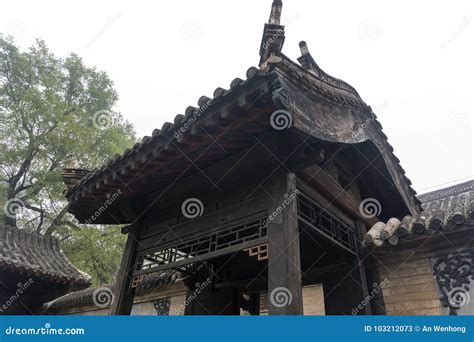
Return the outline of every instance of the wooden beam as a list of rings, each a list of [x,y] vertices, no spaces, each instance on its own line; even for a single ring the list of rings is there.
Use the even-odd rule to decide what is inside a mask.
[[[142,224],[141,219],[127,228],[128,236],[125,248],[122,257],[122,259],[114,291],[114,300],[110,309],[110,315],[130,315],[134,301],[135,289],[131,287],[133,271],[135,266],[136,254],[138,242],[138,238]]]
[[[303,313],[300,250],[297,211],[297,199],[290,200],[296,193],[296,177],[294,174],[285,172],[277,172],[270,183],[269,192],[272,197],[272,204],[270,210],[270,217],[268,225],[269,256],[268,263],[268,301],[269,315],[302,315]]]
[[[317,165],[313,165],[297,172],[298,176],[302,178],[305,182],[321,192],[332,203],[337,204],[350,215],[359,219],[371,228],[376,223],[380,221],[377,217],[371,218],[364,217],[359,210],[359,205],[355,199],[348,193],[329,175],[320,167]]]

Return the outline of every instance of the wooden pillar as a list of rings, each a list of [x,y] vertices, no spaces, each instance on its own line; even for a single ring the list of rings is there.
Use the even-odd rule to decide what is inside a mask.
[[[332,275],[328,274],[323,284],[325,295],[325,303],[326,315],[372,315],[372,302],[374,295],[369,292],[369,288],[367,283],[366,264],[366,255],[361,245],[362,237],[365,236],[366,230],[362,221],[356,221],[356,230],[358,245],[359,255],[349,262],[346,268]]]
[[[367,231],[366,227],[362,221],[357,221],[356,223],[358,242],[359,240],[358,246],[359,254],[357,262],[359,271],[360,281],[362,288],[363,299],[369,298],[369,287],[367,281],[367,275],[366,271],[367,265],[366,258],[367,260],[367,254],[362,247],[361,243]],[[371,301],[367,301],[367,303],[364,307],[362,314],[368,315],[372,315],[372,306]]]
[[[135,289],[131,287],[132,278],[135,264],[138,241],[138,237],[141,226],[141,220],[128,227],[127,226],[128,236],[125,248],[122,257],[120,268],[117,277],[117,279],[114,291],[114,299],[110,311],[110,315],[130,315],[134,301]]]
[[[358,261],[360,280],[362,288],[363,299],[364,298],[365,299],[370,297],[368,288],[366,270],[366,265],[364,261],[360,258],[359,257]],[[365,302],[367,302],[367,303],[364,307],[362,314],[368,315],[372,315],[372,305],[370,300]]]
[[[293,173],[279,172],[273,178],[268,188],[270,196],[272,197],[272,204],[269,211],[268,236],[269,253],[268,266],[268,309],[269,315],[303,315],[302,290],[299,236],[297,212],[296,185],[296,177]]]

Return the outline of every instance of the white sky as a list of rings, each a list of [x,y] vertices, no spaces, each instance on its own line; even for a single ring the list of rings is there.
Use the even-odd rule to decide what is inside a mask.
[[[299,55],[298,41],[306,40],[313,57],[326,72],[351,84],[375,111],[398,157],[418,192],[453,181],[473,176],[473,41],[473,4],[472,0],[458,1],[346,1],[283,0],[282,24],[286,24],[285,54],[295,60]],[[196,105],[200,95],[211,96],[217,86],[227,88],[234,77],[244,78],[247,68],[258,64],[258,51],[264,22],[268,20],[271,0],[246,0],[100,1],[8,1],[0,0],[0,32],[13,35],[20,46],[26,48],[38,37],[44,39],[55,54],[62,57],[73,51],[82,56],[86,64],[107,72],[115,83],[120,99],[117,108],[135,127],[139,137],[150,134],[155,127],[160,128],[165,121],[171,121],[189,105]]]

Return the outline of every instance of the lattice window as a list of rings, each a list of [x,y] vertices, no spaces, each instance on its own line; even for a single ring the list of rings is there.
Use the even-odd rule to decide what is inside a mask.
[[[301,191],[298,197],[298,217],[303,229],[309,227],[314,229],[330,240],[354,254],[357,254],[357,243],[355,230],[340,221],[321,208],[315,201]]]
[[[138,257],[138,261],[137,270],[146,270],[161,266],[187,260],[191,262],[193,258],[198,257],[204,258],[207,254],[218,251],[224,250],[227,248],[238,245],[267,236],[267,216],[265,215],[245,222],[223,227],[209,234],[184,241],[180,241],[173,245],[160,248],[157,251],[149,252]]]

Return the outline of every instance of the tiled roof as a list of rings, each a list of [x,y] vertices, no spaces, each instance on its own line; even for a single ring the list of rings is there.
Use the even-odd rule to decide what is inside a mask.
[[[188,106],[183,114],[176,115],[172,123],[168,122],[164,123],[161,129],[155,129],[151,136],[145,136],[140,143],[136,143],[131,149],[127,149],[122,155],[117,155],[106,163],[100,168],[88,174],[79,182],[67,190],[66,197],[73,200],[73,195],[84,194],[95,188],[89,185],[94,184],[98,186],[104,182],[106,176],[105,171],[113,170],[119,175],[121,171],[131,167],[140,160],[145,160],[149,163],[149,158],[143,158],[147,156],[158,157],[153,151],[158,151],[163,153],[178,149],[179,145],[184,143],[186,136],[176,137],[174,133],[179,132],[184,125],[192,126],[196,118],[203,120],[207,117],[216,115],[231,115],[224,118],[230,120],[234,119],[239,120],[238,116],[231,113],[220,113],[215,109],[220,109],[221,105],[238,92],[243,90],[252,83],[264,78],[270,82],[275,68],[286,69],[285,65],[292,64],[291,60],[283,55],[283,62],[270,65],[263,69],[251,67],[246,71],[246,79],[235,78],[230,84],[230,89],[216,88],[212,99],[204,95],[199,98],[198,107]],[[332,102],[341,105],[359,107],[367,107],[355,90],[346,83],[325,74],[325,79],[317,79],[314,75],[306,81],[308,87],[313,89]],[[261,91],[272,91],[269,87]],[[191,128],[187,126],[186,131]]]
[[[179,137],[173,137],[174,132],[179,132],[182,125],[189,125],[195,122],[195,118],[199,118],[202,116],[209,116],[217,113],[212,109],[215,109],[224,101],[253,82],[266,76],[270,68],[263,71],[251,66],[246,73],[246,79],[235,78],[230,84],[230,89],[226,89],[219,87],[214,90],[212,99],[204,95],[199,98],[198,103],[198,107],[190,106],[186,107],[185,114],[177,114],[172,122],[165,122],[161,129],[154,129],[151,136],[144,136],[141,143],[137,143],[130,149],[125,150],[123,154],[118,154],[107,162],[101,167],[85,176],[82,180],[67,190],[66,196],[70,200],[74,200],[74,195],[79,195],[88,191],[90,184],[100,183],[104,179],[105,171],[113,169],[118,174],[132,164],[131,161],[151,154],[152,158],[157,158],[157,153],[164,153],[174,149],[182,143]]]
[[[179,175],[183,177],[195,171],[193,167],[187,168],[178,158],[186,160],[182,151],[189,147],[186,153],[193,160],[194,153],[199,157],[193,162],[201,169],[213,164],[240,150],[243,150],[255,141],[254,136],[272,130],[269,120],[265,120],[264,114],[271,115],[267,112],[258,112],[260,106],[254,106],[255,97],[261,101],[271,99],[273,85],[282,74],[290,73],[289,77],[295,78],[300,86],[313,92],[327,101],[336,104],[340,107],[355,108],[372,113],[371,109],[360,98],[353,88],[339,80],[330,77],[326,74],[324,80],[292,62],[282,54],[281,60],[262,69],[251,67],[247,71],[245,80],[237,78],[232,81],[229,89],[217,88],[214,92],[212,99],[202,95],[198,102],[199,108],[189,106],[183,115],[177,115],[172,123],[166,122],[161,129],[154,129],[152,136],[145,136],[140,143],[136,143],[131,149],[127,149],[122,155],[118,155],[68,189],[66,195],[70,204],[69,210],[81,222],[85,221],[87,209],[92,207],[83,203],[102,203],[107,195],[127,183],[129,189],[133,189],[133,193],[124,194],[122,198],[136,196],[143,188],[143,178],[147,177],[147,181],[155,183],[147,185],[144,191],[159,187],[161,183],[167,184],[171,175]],[[381,133],[393,160],[410,194],[417,194],[410,186],[411,182],[405,177],[403,168],[399,164],[399,160],[393,154],[393,148],[387,143],[385,134]],[[218,139],[222,134],[226,134],[224,139],[233,149],[227,148],[225,154],[220,147],[221,143],[213,145],[212,141]],[[248,116],[242,114],[250,109],[256,112]],[[252,129],[240,129],[239,125],[250,125]],[[106,219],[108,215],[102,215],[101,219]],[[374,119],[380,130],[381,125]],[[175,134],[184,130],[184,134]],[[154,173],[152,178],[146,176]],[[129,181],[137,184],[132,185]]]
[[[417,196],[422,202],[423,211],[417,215],[413,217],[409,215],[402,218],[392,218],[385,223],[381,222],[376,223],[368,232],[365,237],[364,244],[369,245],[381,246],[387,244],[397,245],[400,239],[410,239],[423,234],[428,235],[435,234],[439,232],[446,232],[461,228],[470,227],[474,227],[474,180],[473,180]]]
[[[108,288],[112,294],[115,288],[115,284],[108,284],[98,288],[91,288],[80,291],[72,292],[45,304],[46,311],[55,312],[74,308],[75,309],[82,307],[89,307],[94,306],[94,302],[93,297],[98,289]],[[190,276],[189,275],[178,270],[168,270],[147,274],[136,290],[136,297],[151,290],[155,290],[163,286],[177,284],[181,283]],[[111,303],[109,303],[107,307],[110,307]]]
[[[168,185],[170,181],[186,177],[247,148],[255,141],[255,136],[271,131],[270,116],[282,103],[278,88],[293,82],[299,98],[302,92],[310,94],[325,103],[336,104],[337,108],[349,109],[353,116],[360,112],[363,117],[356,120],[361,126],[365,122],[376,122],[368,131],[376,131],[368,138],[377,140],[377,147],[385,156],[389,171],[400,192],[405,203],[412,209],[419,205],[410,181],[406,176],[370,106],[366,105],[357,92],[351,85],[324,72],[316,63],[310,54],[306,43],[301,42],[300,47],[302,55],[298,60],[300,65],[292,61],[281,52],[285,38],[284,27],[280,22],[282,3],[276,0],[273,4],[269,22],[265,25],[261,43],[259,68],[252,67],[247,70],[245,80],[237,78],[232,81],[229,89],[216,88],[212,98],[201,96],[198,101],[198,107],[188,106],[184,113],[176,115],[172,123],[166,122],[161,129],[154,129],[152,136],[145,136],[141,143],[137,143],[121,155],[117,155],[101,167],[80,179],[75,175],[65,174],[70,186],[66,193],[69,204],[68,210],[81,222],[85,222],[105,200],[107,195],[126,185],[127,189],[119,201],[140,196]],[[128,223],[131,219],[120,213],[118,202],[110,207],[95,223]],[[316,127],[307,127],[306,133],[318,138],[317,131],[326,131],[298,113],[305,111],[298,108],[292,114],[298,115],[294,120],[296,129],[311,123]],[[352,138],[354,131],[346,132],[349,138],[343,138],[333,133],[331,142],[358,143],[363,141],[362,134],[359,139]],[[331,131],[350,129],[348,125],[336,125]],[[222,138],[218,145],[214,143]]]
[[[79,289],[84,288],[90,285],[90,276],[76,268],[67,258],[60,248],[58,240],[54,237],[24,231],[16,228],[5,226],[0,224],[0,270],[13,273],[24,274],[32,277],[51,281],[68,285],[73,289]]]

